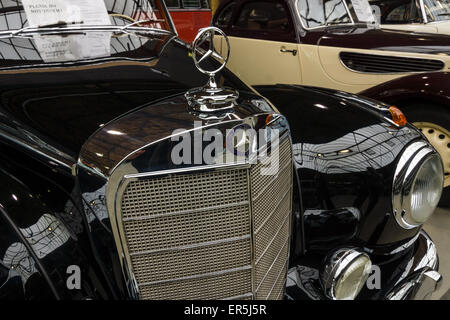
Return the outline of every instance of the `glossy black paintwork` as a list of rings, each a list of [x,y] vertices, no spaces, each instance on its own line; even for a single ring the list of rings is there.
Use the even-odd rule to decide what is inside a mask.
[[[395,245],[416,235],[419,230],[415,229],[407,231],[399,227],[391,213],[391,192],[392,180],[397,158],[406,145],[415,139],[419,139],[421,135],[411,125],[401,128],[383,121],[371,101],[364,101],[356,96],[317,88],[293,86],[256,86],[257,90],[271,101],[290,121],[294,152],[294,160],[300,181],[305,223],[305,234],[312,242],[306,241],[306,247],[325,251],[336,245],[350,242],[375,249],[384,245]],[[322,224],[322,238],[334,238],[335,241],[322,241],[315,231]]]
[[[416,103],[421,100],[425,100],[429,103],[446,107],[450,106],[450,72],[434,72],[430,73],[423,73],[410,75],[375,86],[359,93],[361,95],[387,103],[394,104],[401,107],[406,106],[410,103]]]
[[[110,58],[99,59],[94,62],[46,63],[42,61],[12,60],[0,62],[0,94],[2,98],[0,111],[1,125],[0,143],[2,150],[1,165],[14,179],[18,179],[31,194],[42,197],[39,201],[41,206],[53,208],[55,216],[67,226],[75,228],[82,236],[71,240],[71,245],[58,250],[66,252],[60,255],[61,266],[44,257],[43,267],[51,274],[60,274],[58,279],[49,279],[50,283],[59,283],[55,292],[61,292],[59,298],[125,298],[123,280],[108,220],[97,219],[95,209],[104,199],[89,199],[93,206],[81,197],[77,180],[72,175],[72,166],[76,164],[80,149],[92,134],[116,118],[148,104],[170,96],[184,94],[189,88],[205,85],[207,78],[195,68],[183,43],[172,39],[168,45],[165,37],[145,40],[145,45],[137,52],[125,52]],[[87,266],[81,273],[89,275],[89,281],[97,283],[84,288],[98,288],[89,292],[70,292],[65,288],[66,268],[72,264]],[[10,184],[5,183],[4,198],[0,202],[6,209],[6,213],[20,219],[31,218],[28,214],[29,207],[23,202],[14,210],[8,207],[11,196]],[[224,70],[225,77],[218,80],[243,92],[250,90],[228,72]],[[164,113],[152,111],[142,122],[155,135],[156,127],[148,123],[148,116],[158,120],[153,124],[157,125],[165,118]],[[175,113],[170,113],[165,117],[169,122],[160,134],[167,135],[178,126],[173,121]],[[19,225],[30,228],[44,214],[42,210],[36,213],[36,217]],[[78,259],[73,259],[72,242],[82,254],[77,254]],[[26,297],[35,297],[34,288],[22,294]],[[184,106],[176,112],[186,112]],[[167,45],[164,52],[157,51]],[[68,207],[75,208],[68,213]],[[189,121],[195,119],[189,115]]]
[[[16,284],[14,291],[23,291],[24,298],[36,299],[47,299],[51,298],[66,299],[107,298],[111,293],[105,287],[103,274],[96,260],[86,232],[88,226],[84,222],[85,218],[80,205],[80,196],[77,192],[75,181],[72,177],[62,175],[36,161],[9,147],[2,146],[0,173],[0,178],[2,182],[0,193],[0,200],[2,212],[2,229],[1,254],[4,265],[8,249],[17,257],[9,265],[15,266],[14,270],[9,270],[10,281]],[[66,288],[67,268],[71,265],[80,266],[82,274],[90,276],[82,278],[82,289],[71,292]],[[3,291],[3,286],[1,295],[9,299],[10,291]],[[65,190],[72,190],[71,195]],[[7,285],[4,290],[9,290]]]
[[[75,166],[83,147],[92,152],[86,162],[99,166],[92,150],[105,150],[113,144],[120,148],[117,155],[103,153],[103,157],[112,166],[120,162],[120,158],[137,148],[169,135],[175,129],[191,125],[196,116],[189,114],[183,95],[190,88],[204,85],[208,79],[195,68],[185,45],[175,39],[145,39],[143,48],[132,53],[117,54],[111,62],[110,57],[72,63],[47,63],[40,61],[0,61],[0,166],[2,177],[0,200],[3,210],[2,226],[14,225],[2,234],[1,248],[8,248],[11,243],[20,242],[18,230],[32,227],[47,214],[54,218],[66,232],[63,243],[59,246],[50,241],[54,248],[41,258],[33,247],[42,269],[30,276],[25,292],[19,290],[21,282],[16,277],[7,282],[8,298],[20,297],[35,298],[40,290],[56,298],[86,299],[128,298],[109,220],[98,208],[104,207],[105,198],[100,194],[88,199],[82,197],[79,190],[95,192],[105,183],[101,175],[88,176],[90,171],[80,170],[75,178]],[[418,230],[404,231],[394,224],[391,215],[389,190],[396,156],[407,143],[419,137],[417,132],[409,128],[396,128],[383,119],[374,102],[336,92],[309,88],[269,87],[259,89],[289,119],[295,148],[295,163],[299,180],[295,179],[294,212],[291,264],[306,263],[310,257],[304,251],[317,252],[317,257],[323,257],[323,252],[344,242],[362,245],[381,251],[411,238]],[[366,157],[359,167],[344,161],[344,157],[337,157],[328,163],[314,164],[298,147],[316,145],[321,152],[338,151],[335,140],[357,132],[364,136],[367,149],[391,149],[392,157],[385,161],[359,150],[352,155]],[[235,114],[243,117],[267,110],[247,101],[262,99],[225,69],[216,77],[219,83],[236,89],[242,94]],[[82,290],[68,291],[65,285],[67,265],[80,264],[84,276]],[[108,137],[107,131],[114,129],[126,133],[128,140]],[[372,137],[367,130],[371,127],[378,127],[380,138]],[[394,149],[389,143],[391,134],[399,139]],[[356,208],[361,214],[357,218],[348,207]],[[334,244],[322,239],[329,236],[335,237]],[[306,210],[319,210],[319,218]],[[111,168],[99,168],[104,176]],[[0,269],[0,276],[4,278],[7,270]],[[87,179],[91,184],[79,187]],[[99,145],[88,145],[95,140]],[[13,193],[20,201],[12,199]],[[319,235],[314,228],[322,230]]]

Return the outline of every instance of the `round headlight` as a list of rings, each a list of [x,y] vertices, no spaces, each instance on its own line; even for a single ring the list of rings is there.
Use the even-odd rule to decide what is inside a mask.
[[[332,254],[327,260],[325,267],[321,275],[322,284],[326,294],[330,298],[336,300],[352,300],[356,298],[366,282],[371,272],[372,264],[368,255],[355,249],[339,249]]]
[[[427,144],[423,142],[417,142],[409,146],[402,155],[399,162],[394,178],[393,197],[393,209],[396,220],[400,226],[406,229],[414,228],[421,225],[427,221],[433,213],[440,199],[442,191],[444,179],[442,160],[436,151]]]
[[[415,224],[422,224],[427,221],[434,211],[440,199],[442,191],[444,177],[442,173],[443,169],[442,163],[440,158],[436,153],[426,158],[426,159],[420,168],[417,174],[413,184],[411,196],[411,217]]]

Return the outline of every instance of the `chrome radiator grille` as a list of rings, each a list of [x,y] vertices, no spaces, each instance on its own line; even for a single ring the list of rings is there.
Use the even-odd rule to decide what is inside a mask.
[[[289,243],[292,190],[292,172],[291,145],[289,139],[284,139],[279,148],[279,166],[274,175],[260,175],[264,163],[259,163],[248,168],[232,167],[221,170],[148,177],[129,180],[121,199],[121,212],[118,216],[126,253],[130,262],[130,268],[136,280],[141,299],[219,299],[240,298],[274,299],[282,297],[286,273]]]

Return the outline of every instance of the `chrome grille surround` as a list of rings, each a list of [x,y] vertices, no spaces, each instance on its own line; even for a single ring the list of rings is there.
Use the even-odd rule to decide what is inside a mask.
[[[123,261],[137,289],[136,298],[143,299],[277,299],[283,296],[288,261],[292,205],[292,150],[290,138],[286,135],[280,139],[279,158],[279,170],[273,175],[259,175],[263,163],[252,164],[240,163],[216,167],[198,167],[190,169],[124,175],[115,200],[115,212]],[[266,160],[270,160],[270,151]]]

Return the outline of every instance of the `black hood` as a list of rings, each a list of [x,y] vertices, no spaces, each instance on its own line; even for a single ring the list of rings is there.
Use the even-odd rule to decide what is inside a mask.
[[[111,37],[111,54],[103,57],[57,62],[43,60],[32,39],[8,38],[0,43],[0,50],[4,58],[0,60],[0,93],[1,97],[0,112],[0,125],[8,130],[23,131],[76,158],[84,142],[97,130],[115,118],[160,99],[185,92],[190,88],[204,85],[208,78],[196,69],[185,44],[174,37],[167,35],[146,37],[128,34],[126,37]],[[226,70],[217,76],[218,82],[241,90],[250,90],[230,73]]]

